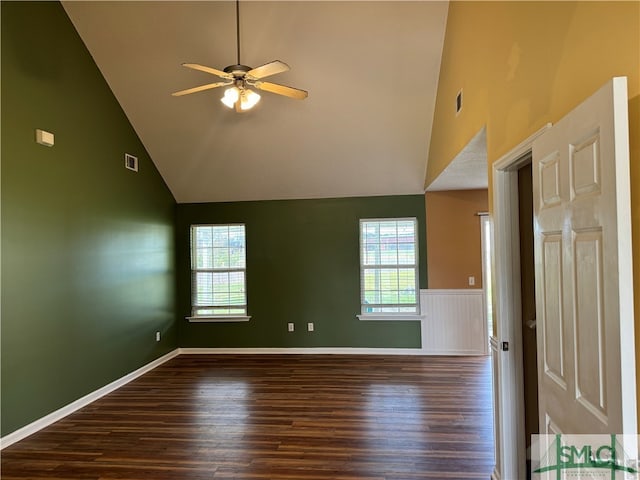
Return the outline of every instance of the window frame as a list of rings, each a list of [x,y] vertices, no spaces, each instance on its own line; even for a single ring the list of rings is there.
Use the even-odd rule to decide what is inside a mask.
[[[189,229],[190,237],[189,243],[190,249],[190,277],[191,299],[191,315],[185,318],[191,322],[241,322],[248,321],[252,318],[248,314],[247,271],[246,252],[247,254],[246,224],[242,223],[223,223],[219,224],[192,224]],[[236,227],[238,226],[243,227],[244,241],[244,267],[213,268],[197,268],[197,262],[196,229],[203,227]],[[200,306],[196,304],[196,292],[197,278],[196,276],[198,272],[217,272],[224,273],[243,272],[243,279],[244,297],[245,303],[236,309],[244,309],[244,313],[200,314],[196,313],[198,309],[208,308],[205,306]],[[226,307],[235,308],[235,306],[227,305]],[[212,309],[217,307],[215,305],[211,305]],[[222,305],[220,308],[226,308]]]
[[[419,222],[417,217],[383,217],[381,218],[361,218],[359,221],[359,260],[360,266],[359,270],[360,274],[360,313],[356,315],[359,320],[422,320],[424,317],[421,312],[420,297],[419,274],[419,253],[420,243],[418,230],[419,226]],[[373,266],[364,264],[365,255],[363,239],[363,226],[365,223],[382,222],[389,222],[391,221],[396,222],[409,221],[413,222],[414,228],[414,248],[415,256],[413,264],[402,264],[390,265],[384,264],[374,265],[375,268],[389,268],[399,270],[405,268],[413,268],[415,276],[415,296],[416,294],[415,312],[364,312],[365,305],[364,274],[365,267],[369,269]],[[389,304],[389,306],[403,306],[398,302],[397,304]],[[412,306],[415,304],[408,304]]]

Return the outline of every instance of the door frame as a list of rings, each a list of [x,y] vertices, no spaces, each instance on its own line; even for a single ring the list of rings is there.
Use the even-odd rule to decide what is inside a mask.
[[[525,432],[524,423],[524,382],[522,352],[522,334],[520,282],[519,225],[518,198],[518,169],[530,160],[534,140],[543,134],[552,126],[549,122],[492,164],[493,184],[494,261],[494,288],[495,316],[497,328],[496,335],[498,343],[497,356],[498,370],[496,382],[493,387],[498,400],[495,411],[500,432],[494,432],[496,449],[500,451],[492,477],[494,480],[520,478],[526,478]],[[504,342],[508,342],[508,350],[503,349]]]

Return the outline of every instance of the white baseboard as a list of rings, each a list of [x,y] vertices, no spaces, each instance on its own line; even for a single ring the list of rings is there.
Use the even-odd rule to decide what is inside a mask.
[[[179,348],[180,354],[321,354],[325,355],[336,354],[381,355],[425,355],[421,349],[411,348],[364,348],[342,347],[308,347],[303,348]]]
[[[428,350],[423,352],[422,355],[429,356],[487,356],[486,354],[482,353],[477,350],[473,349],[474,350],[468,349],[469,350],[461,349],[452,349],[440,350],[434,349],[436,350]]]
[[[98,399],[146,373],[180,354],[180,349],[176,349],[134,371],[106,385],[39,419],[1,438],[0,439],[0,450],[5,448],[29,436],[76,411],[88,405]]]
[[[5,436],[0,439],[0,450],[5,448],[29,436],[84,407],[166,362],[171,359],[181,354],[320,354],[324,355],[339,354],[370,355],[425,355],[421,349],[409,348],[405,349],[399,348],[362,348],[340,347],[322,347],[314,348],[309,348],[178,348],[132,372],[118,379],[27,425]]]

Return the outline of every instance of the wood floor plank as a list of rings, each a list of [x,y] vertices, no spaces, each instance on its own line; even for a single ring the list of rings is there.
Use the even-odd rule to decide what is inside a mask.
[[[228,479],[257,480],[346,480],[489,479],[493,466],[493,446],[490,363],[488,357],[448,357],[329,355],[181,355],[51,426],[1,451],[1,478],[7,480],[73,479],[92,480],[205,480]]]

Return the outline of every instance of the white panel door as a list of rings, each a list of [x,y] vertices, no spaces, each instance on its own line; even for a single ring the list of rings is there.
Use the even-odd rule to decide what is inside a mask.
[[[630,201],[627,96],[626,78],[620,77],[611,81],[541,136],[533,144],[534,242],[535,246],[538,366],[540,433],[627,433],[636,434],[636,408]]]

